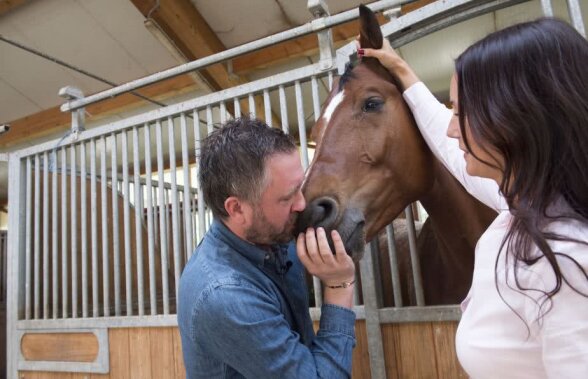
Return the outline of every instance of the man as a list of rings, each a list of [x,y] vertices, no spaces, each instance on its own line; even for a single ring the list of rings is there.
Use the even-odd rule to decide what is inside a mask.
[[[188,378],[281,378],[345,378],[351,376],[351,358],[355,340],[354,329],[355,315],[352,309],[354,263],[346,253],[339,235],[333,231],[335,255],[330,249],[323,229],[310,229],[298,236],[296,247],[290,242],[297,214],[305,208],[305,201],[301,191],[304,175],[297,149],[291,138],[278,129],[271,128],[259,120],[243,118],[227,122],[225,127],[213,132],[203,143],[199,158],[199,179],[206,203],[213,213],[215,221],[185,268],[180,279],[178,321],[182,341],[184,360]],[[308,310],[308,295],[302,262],[308,271],[323,280],[325,287],[319,330],[315,336]]]

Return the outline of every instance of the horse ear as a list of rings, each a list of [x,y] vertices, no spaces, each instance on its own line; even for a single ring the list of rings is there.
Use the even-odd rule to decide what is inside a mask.
[[[360,18],[360,44],[362,48],[380,49],[383,44],[383,38],[381,30],[375,14],[366,6],[362,4],[359,6]]]

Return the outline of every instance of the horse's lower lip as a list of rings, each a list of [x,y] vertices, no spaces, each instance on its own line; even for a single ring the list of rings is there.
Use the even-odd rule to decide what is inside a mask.
[[[364,222],[359,222],[356,226],[346,239],[345,238],[344,244],[345,246],[349,246],[352,242],[353,240],[358,239],[362,239],[362,242],[366,243],[363,240],[363,231],[365,224]],[[348,255],[351,255],[350,252],[347,252]]]

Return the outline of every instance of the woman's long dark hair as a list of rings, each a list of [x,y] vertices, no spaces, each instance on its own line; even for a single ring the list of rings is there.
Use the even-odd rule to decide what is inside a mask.
[[[468,48],[456,61],[460,126],[466,147],[471,151],[466,135],[484,147],[497,151],[504,157],[503,178],[499,186],[506,199],[514,219],[500,248],[507,247],[506,263],[511,267],[513,263],[516,286],[519,291],[538,290],[544,294],[539,318],[550,310],[552,297],[560,291],[563,281],[576,291],[588,297],[570,284],[557,259],[570,259],[588,280],[586,269],[570,256],[551,249],[547,240],[566,240],[586,244],[585,237],[561,235],[545,231],[545,226],[551,219],[575,219],[586,225],[588,221],[588,41],[565,22],[545,17],[536,21],[518,24],[492,34]],[[532,265],[541,259],[546,259],[555,274],[556,282],[555,287],[546,291],[524,287],[518,280],[517,271],[523,264]],[[572,209],[565,212],[553,212],[553,205],[563,200]],[[535,245],[540,251],[541,255],[533,254]],[[467,135],[465,128],[466,119],[469,125]]]

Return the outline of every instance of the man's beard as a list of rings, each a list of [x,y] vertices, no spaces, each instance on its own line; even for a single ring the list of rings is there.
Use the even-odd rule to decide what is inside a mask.
[[[270,223],[262,211],[259,207],[255,207],[254,214],[253,225],[245,231],[245,236],[246,240],[252,243],[262,245],[269,245],[281,243],[286,243],[292,240],[293,236],[293,232],[297,216],[297,213],[293,213],[286,224],[281,229]]]

